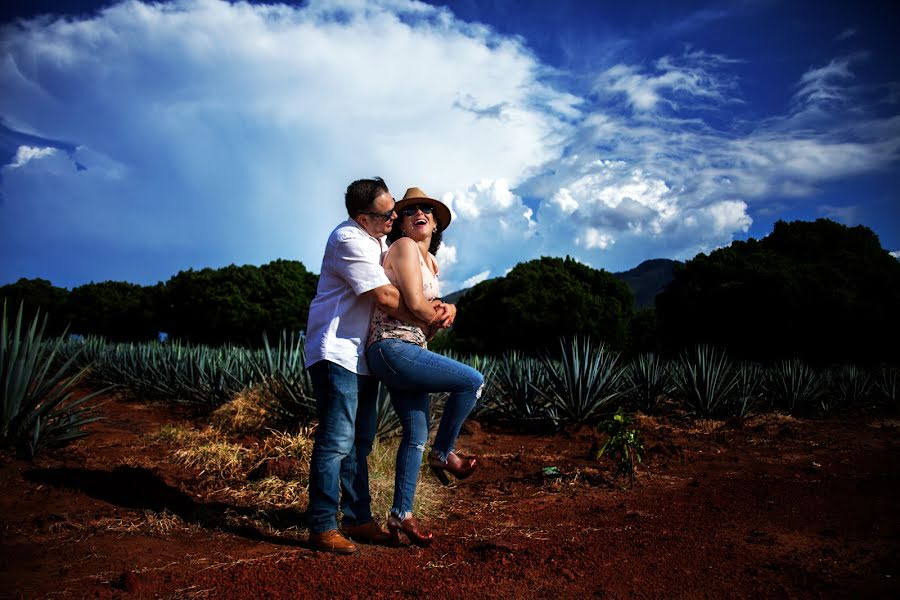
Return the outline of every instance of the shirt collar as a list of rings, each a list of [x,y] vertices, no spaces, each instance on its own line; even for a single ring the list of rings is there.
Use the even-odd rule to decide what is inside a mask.
[[[361,231],[364,234],[371,239],[377,241],[381,245],[382,241],[386,236],[376,237],[372,236],[369,232],[354,219],[352,218],[348,218],[347,223],[351,224]]]

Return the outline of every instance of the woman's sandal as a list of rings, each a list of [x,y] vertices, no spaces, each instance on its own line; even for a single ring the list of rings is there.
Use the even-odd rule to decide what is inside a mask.
[[[434,538],[432,532],[422,532],[416,519],[410,514],[402,520],[391,513],[387,520],[387,525],[391,538],[392,545],[396,546],[400,546],[400,539],[399,534],[401,530],[404,533],[410,542],[420,547],[428,547],[432,542]]]
[[[436,451],[432,451],[429,455],[428,460],[428,466],[444,486],[449,485],[450,481],[447,475],[448,472],[454,476],[457,480],[463,480],[469,477],[477,468],[477,460],[473,458],[462,459],[453,452],[448,453],[446,462],[442,460]]]

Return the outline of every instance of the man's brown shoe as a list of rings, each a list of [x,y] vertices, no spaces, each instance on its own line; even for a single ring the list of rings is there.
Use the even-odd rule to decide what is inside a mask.
[[[354,543],[343,536],[336,530],[330,530],[322,533],[310,533],[308,541],[308,545],[312,550],[331,552],[339,554],[354,554],[358,549]]]
[[[347,537],[355,541],[369,544],[384,545],[388,545],[391,539],[390,535],[386,532],[374,521],[370,521],[359,525],[346,527],[342,527],[341,532]]]

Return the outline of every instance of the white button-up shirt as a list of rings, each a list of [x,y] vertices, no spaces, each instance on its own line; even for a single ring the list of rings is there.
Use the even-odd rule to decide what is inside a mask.
[[[374,304],[371,299],[360,299],[361,294],[390,283],[381,265],[382,258],[387,248],[384,237],[376,238],[371,236],[355,220],[349,219],[337,227],[328,238],[321,268],[316,295],[310,305],[305,345],[306,367],[322,360],[331,361],[357,374],[370,375],[364,354]]]

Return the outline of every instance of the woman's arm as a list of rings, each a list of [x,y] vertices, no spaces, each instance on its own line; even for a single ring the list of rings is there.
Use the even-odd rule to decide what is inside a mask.
[[[402,296],[403,301],[410,312],[417,318],[429,323],[435,319],[436,313],[431,301],[424,296],[422,274],[419,262],[420,256],[418,247],[414,241],[408,238],[400,238],[392,244],[385,260],[385,265],[389,264],[396,278],[396,284]]]

